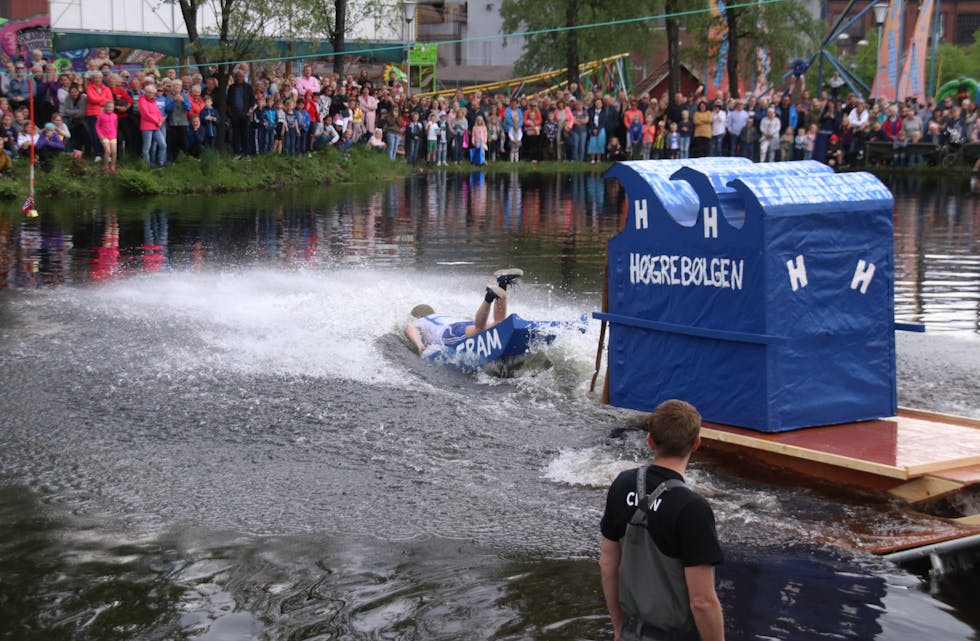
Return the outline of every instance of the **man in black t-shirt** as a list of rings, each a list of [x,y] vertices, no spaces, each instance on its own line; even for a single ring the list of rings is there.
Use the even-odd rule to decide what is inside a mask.
[[[647,443],[655,453],[654,465],[621,472],[609,489],[601,523],[600,564],[603,590],[612,621],[616,641],[633,641],[667,639],[674,641],[722,641],[724,637],[723,613],[715,590],[714,567],[724,559],[717,538],[713,513],[706,500],[686,487],[682,479],[691,454],[699,446],[701,418],[696,409],[684,401],[668,400],[658,406],[648,419]]]

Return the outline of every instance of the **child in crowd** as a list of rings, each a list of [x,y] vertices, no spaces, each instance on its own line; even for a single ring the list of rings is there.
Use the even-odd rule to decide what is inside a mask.
[[[12,158],[17,159],[18,146],[17,142],[18,132],[14,125],[14,117],[10,114],[4,114],[0,120],[0,138],[4,138],[3,147],[5,152]]]
[[[298,120],[293,101],[289,100],[285,107],[285,122],[283,139],[284,155],[289,156],[295,156],[297,152],[297,139],[299,132]]]
[[[490,116],[488,126],[488,161],[492,162],[498,160],[498,154],[502,140],[503,134],[498,116],[495,113]]]
[[[629,142],[628,146],[631,152],[630,157],[633,160],[639,160],[642,156],[643,125],[639,114],[634,114],[629,127],[628,136]]]
[[[795,136],[792,127],[787,127],[780,139],[780,161],[787,161],[792,160],[793,156],[792,155]]]
[[[892,165],[896,167],[903,167],[907,165],[906,149],[908,144],[908,140],[904,129],[900,129],[897,134],[892,144],[893,150],[892,161]]]
[[[351,111],[350,130],[355,141],[360,141],[365,134],[364,121],[364,114],[363,110],[360,106],[358,100],[354,99],[351,103]]]
[[[804,157],[805,160],[811,160],[812,158],[817,135],[818,129],[816,124],[812,124],[809,128],[806,134],[806,141]]]
[[[742,156],[755,162],[757,146],[760,134],[756,128],[754,116],[749,115],[746,123],[739,135],[740,147],[742,151]]]
[[[437,161],[438,140],[439,134],[439,128],[436,113],[429,114],[426,130],[427,151],[426,160],[429,165],[434,165]]]
[[[694,130],[694,126],[687,110],[682,110],[680,123],[677,123],[678,143],[678,156],[673,156],[676,158],[685,159],[689,158],[689,152]],[[671,130],[673,133],[673,126]]]
[[[614,136],[611,137],[606,149],[606,158],[613,162],[623,161],[627,159],[627,155],[622,147],[618,137]]]
[[[807,138],[805,129],[801,127],[797,131],[794,141],[794,147],[793,160],[803,160],[806,152]]]
[[[681,137],[679,130],[678,123],[671,121],[669,133],[667,136],[666,147],[669,159],[678,159],[681,152]]]
[[[295,110],[297,125],[297,129],[296,152],[302,154],[308,152],[308,138],[311,120],[308,110],[304,107],[300,107]]]
[[[384,153],[386,150],[386,144],[383,138],[383,130],[377,127],[368,142],[368,147],[378,153]]]
[[[53,158],[66,150],[65,149],[64,143],[57,133],[53,124],[49,122],[45,126],[42,131],[42,135],[38,138],[35,144],[35,152],[38,157],[38,164],[44,172],[50,172],[53,167]],[[114,164],[112,170],[114,173]]]
[[[447,166],[447,160],[448,138],[449,136],[448,115],[445,111],[439,114],[439,123],[438,121],[439,130],[437,142],[438,143],[437,152],[437,166]]]
[[[55,129],[62,140],[65,143],[66,149],[70,151],[70,142],[71,136],[69,128],[65,122],[64,122],[62,114],[56,112],[53,113],[51,122],[55,125]]]
[[[406,162],[410,164],[416,164],[418,160],[422,137],[425,132],[425,126],[419,120],[419,112],[413,110],[410,115],[410,120],[406,126],[405,139]]]
[[[543,125],[542,131],[545,141],[545,160],[553,160],[557,159],[559,126],[556,119],[556,115],[554,111],[549,111],[547,118]]]
[[[344,158],[347,159],[349,158],[349,152],[354,143],[354,138],[353,129],[347,129],[344,133],[344,137],[341,146],[342,153]]]
[[[208,148],[214,148],[217,133],[218,117],[217,111],[213,108],[213,99],[210,95],[204,96],[204,107],[199,114],[204,132],[204,145]]]
[[[510,162],[519,162],[519,153],[523,136],[522,130],[515,117],[514,124],[508,133],[508,138],[510,149]]]
[[[254,142],[257,153],[261,154],[268,153],[265,144],[265,119],[263,110],[257,105],[250,117],[250,122],[255,140]]]
[[[266,153],[271,153],[275,151],[275,132],[277,121],[277,112],[275,106],[275,99],[271,96],[267,96],[262,107],[262,111],[264,123],[263,128],[263,135],[265,136],[264,147]]]
[[[657,129],[652,148],[651,155],[652,159],[663,159],[668,157],[666,146],[667,146],[668,131],[666,121],[662,119],[656,125]]]
[[[284,154],[284,142],[286,122],[286,112],[281,97],[274,97],[274,104],[276,111],[276,124],[274,134],[274,150],[276,154]]]
[[[651,152],[657,136],[657,127],[654,121],[653,112],[646,115],[646,121],[643,126],[642,135],[642,159],[647,160],[651,159]]]
[[[104,169],[108,173],[116,173],[116,161],[118,126],[118,116],[115,112],[113,100],[107,100],[103,105],[102,111],[98,114],[95,128],[96,134],[102,144]]]

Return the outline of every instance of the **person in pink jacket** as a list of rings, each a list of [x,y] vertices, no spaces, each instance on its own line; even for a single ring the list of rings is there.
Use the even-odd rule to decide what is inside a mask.
[[[104,103],[102,112],[98,113],[95,129],[102,146],[104,167],[107,173],[115,173],[116,166],[118,126],[118,117],[114,109],[114,100],[109,100]]]
[[[111,90],[103,81],[103,76],[101,72],[93,71],[86,74],[86,120],[88,131],[92,145],[93,152],[98,160],[100,147],[96,142],[98,138],[95,129],[96,121],[106,102],[112,100],[113,96]]]
[[[142,155],[145,162],[152,165],[151,156],[151,148],[155,147],[155,154],[159,167],[165,164],[167,146],[165,137],[160,127],[164,120],[164,116],[160,112],[156,102],[157,87],[150,83],[145,88],[138,102],[142,140]]]

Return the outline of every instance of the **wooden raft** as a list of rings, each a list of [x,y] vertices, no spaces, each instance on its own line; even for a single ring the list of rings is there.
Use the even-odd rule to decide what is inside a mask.
[[[705,422],[701,434],[703,447],[748,458],[766,465],[791,472],[793,476],[809,477],[855,489],[885,492],[912,505],[923,505],[967,490],[980,492],[980,420],[904,408],[900,408],[897,416],[884,419],[804,429],[778,433],[767,433]],[[878,543],[871,546],[876,553],[885,553],[954,539],[980,533],[980,514],[967,514],[955,519],[937,519],[935,530]]]

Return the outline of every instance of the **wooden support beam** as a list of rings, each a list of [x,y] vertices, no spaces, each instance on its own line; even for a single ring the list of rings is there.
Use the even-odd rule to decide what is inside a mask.
[[[955,481],[929,476],[924,476],[915,479],[891,489],[888,493],[909,503],[917,503],[929,500],[939,499],[962,490],[963,484]]]

